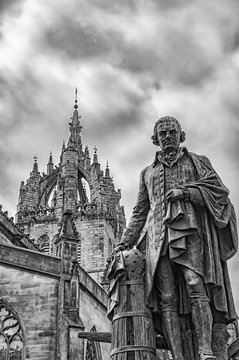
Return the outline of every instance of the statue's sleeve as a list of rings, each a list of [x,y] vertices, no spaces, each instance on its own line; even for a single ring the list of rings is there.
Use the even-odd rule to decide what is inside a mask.
[[[188,188],[189,192],[189,199],[191,203],[195,206],[201,206],[201,207],[205,206],[205,202],[204,201],[201,193],[199,189],[195,188]]]
[[[150,207],[148,192],[145,182],[145,176],[146,168],[141,173],[140,178],[139,189],[136,203],[133,209],[132,215],[129,222],[128,226],[124,232],[122,239],[122,241],[128,245],[129,247],[133,247],[135,243],[136,243],[145,224]]]
[[[193,184],[189,184],[189,188],[194,187],[200,191],[202,198],[211,218],[217,229],[221,257],[224,261],[229,259],[236,253],[238,246],[238,239],[236,217],[234,208],[229,198],[229,191],[213,168],[209,160],[204,156],[196,157],[193,154],[194,163],[200,176],[198,180]]]

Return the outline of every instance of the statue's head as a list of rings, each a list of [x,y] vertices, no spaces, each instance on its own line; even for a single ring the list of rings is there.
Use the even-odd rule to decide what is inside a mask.
[[[170,116],[164,116],[166,117],[161,117],[155,124],[153,132],[152,141],[154,145],[160,146],[163,151],[166,150],[171,150],[178,149],[180,145],[185,139],[185,133],[182,129],[180,123],[174,118]]]

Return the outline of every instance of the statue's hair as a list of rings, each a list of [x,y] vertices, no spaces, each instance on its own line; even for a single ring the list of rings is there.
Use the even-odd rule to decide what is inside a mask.
[[[166,116],[162,117],[158,120],[156,122],[154,126],[153,133],[152,137],[151,137],[153,144],[158,146],[160,145],[158,140],[157,129],[157,128],[160,123],[167,122],[175,122],[177,125],[179,129],[180,133],[180,143],[184,142],[186,137],[186,135],[184,131],[182,131],[182,128],[178,120],[173,117],[169,116]]]

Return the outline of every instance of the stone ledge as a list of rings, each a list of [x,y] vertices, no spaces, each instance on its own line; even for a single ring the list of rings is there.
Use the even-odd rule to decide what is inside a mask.
[[[61,267],[61,260],[60,258],[45,254],[35,251],[8,245],[0,245],[0,263],[2,263],[32,271],[44,274],[48,276],[60,277]]]

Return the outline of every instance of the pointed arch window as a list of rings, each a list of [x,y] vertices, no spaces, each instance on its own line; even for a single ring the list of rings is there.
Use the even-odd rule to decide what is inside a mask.
[[[0,360],[24,360],[24,336],[23,327],[21,321],[14,310],[7,303],[0,299]]]
[[[85,360],[102,360],[101,349],[100,350],[100,345],[98,342],[90,341],[88,340],[86,345],[86,349]],[[90,331],[92,332],[96,332],[96,328],[94,325]]]

